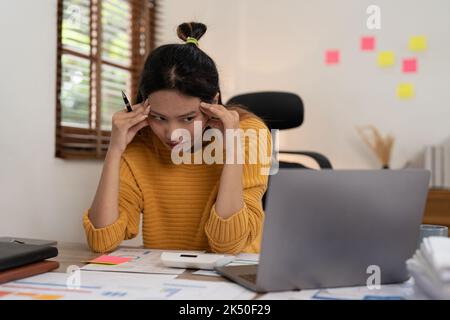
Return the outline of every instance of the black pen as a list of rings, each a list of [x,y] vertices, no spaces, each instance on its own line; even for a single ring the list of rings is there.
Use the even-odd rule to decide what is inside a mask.
[[[127,97],[123,91],[120,92],[122,92],[122,96],[127,109],[127,112],[131,112],[133,111],[131,107],[130,103]]]

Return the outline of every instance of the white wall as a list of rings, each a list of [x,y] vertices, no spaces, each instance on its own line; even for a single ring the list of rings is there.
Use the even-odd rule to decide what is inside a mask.
[[[185,1],[165,0],[164,21],[168,31],[164,33],[163,41],[170,42],[177,40],[173,29],[181,21],[196,19],[206,22],[209,29],[201,45],[216,61],[225,76],[222,80],[224,95],[228,98],[232,95],[248,91],[269,90],[283,90],[295,92],[301,96],[305,104],[305,121],[301,128],[282,133],[281,148],[320,151],[328,156],[336,168],[378,168],[379,165],[369,149],[362,142],[355,129],[356,125],[374,124],[383,134],[392,133],[396,139],[392,157],[392,168],[399,168],[420,152],[424,144],[439,143],[450,135],[450,92],[448,85],[450,78],[450,21],[448,17],[450,2],[445,0],[376,0],[333,0],[227,1],[228,5],[221,1]],[[400,58],[411,56],[407,49],[407,42],[410,35],[423,34],[428,35],[429,51],[419,55],[419,72],[415,75],[402,75],[400,68]],[[359,37],[372,34],[377,37],[377,49],[395,51],[398,61],[394,69],[382,70],[375,64],[376,54],[359,52]],[[382,30],[370,31],[366,28],[366,8],[373,3],[381,7]],[[411,101],[399,101],[395,95],[396,85],[402,81],[415,83],[417,97]],[[342,61],[337,67],[326,67],[323,62],[323,52],[329,48],[341,48]]]
[[[56,239],[62,241],[80,241],[85,239],[81,224],[81,215],[84,209],[90,205],[100,172],[101,164],[95,161],[66,161],[54,158],[55,130],[56,21],[56,0],[21,0],[19,1],[0,1],[0,36],[2,43],[0,62],[0,106],[2,113],[0,120],[0,235],[8,235]]]
[[[217,61],[225,100],[234,94],[254,90],[284,90],[296,92],[304,99],[306,110],[305,123],[301,128],[282,135],[281,147],[316,150],[328,155],[336,168],[377,168],[377,163],[356,134],[353,126],[368,123],[376,125],[384,132],[392,132],[397,138],[393,156],[393,167],[400,167],[427,143],[438,143],[450,134],[449,45],[450,21],[446,15],[450,10],[450,2],[443,0],[422,1],[418,0],[373,1],[357,0],[337,1],[322,0],[310,1],[287,0],[274,2],[250,0],[241,1],[195,0],[186,1],[166,0],[163,4],[164,31],[159,44],[177,41],[175,31],[178,24],[185,21],[197,20],[208,24],[208,32],[199,44]],[[67,161],[54,158],[56,33],[56,0],[20,0],[16,1],[0,1],[0,38],[2,42],[0,54],[0,153],[0,235],[9,235],[56,239],[60,241],[85,241],[81,225],[81,213],[91,204],[101,172],[101,163],[97,161]],[[382,30],[375,32],[379,46],[404,55],[406,39],[415,32],[428,35],[430,49],[420,60],[419,75],[405,77],[398,70],[382,72],[374,65],[374,54],[363,54],[358,51],[358,38],[365,33],[365,8],[371,3],[382,7]],[[397,101],[393,93],[397,82],[410,79],[417,86],[417,98],[407,102]],[[323,50],[329,47],[341,47],[343,54],[342,64],[336,68],[326,68],[323,64]]]

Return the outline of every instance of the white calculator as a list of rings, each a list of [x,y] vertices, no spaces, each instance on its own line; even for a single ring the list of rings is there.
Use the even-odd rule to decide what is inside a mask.
[[[231,262],[235,259],[235,256],[229,255],[225,255],[210,253],[191,253],[169,252],[163,252],[161,255],[161,260],[164,265],[168,267],[185,268],[195,269],[214,270],[215,267],[223,266]]]

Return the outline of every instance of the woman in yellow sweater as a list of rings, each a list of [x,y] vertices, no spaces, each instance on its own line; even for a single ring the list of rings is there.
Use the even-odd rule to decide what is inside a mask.
[[[262,120],[239,106],[223,106],[221,102],[218,71],[212,59],[198,47],[198,41],[206,31],[204,23],[182,23],[177,30],[177,35],[186,43],[163,45],[152,51],[145,63],[140,80],[138,96],[132,112],[120,111],[113,114],[111,139],[96,194],[91,207],[83,214],[83,223],[90,248],[98,253],[112,251],[124,240],[133,238],[138,234],[141,217],[144,246],[149,248],[191,250],[204,250],[223,253],[259,252],[264,217],[262,199],[267,187],[268,175],[262,170],[269,167],[271,163],[261,161],[261,154],[269,157],[271,148],[270,133]],[[221,163],[174,163],[174,150],[183,151],[193,160],[205,154],[205,150],[213,141],[203,142],[206,138],[195,136],[198,128],[202,134],[209,130],[220,130],[224,140],[224,157],[232,151],[228,149],[226,132],[253,129],[264,133],[266,143],[259,144],[259,148],[251,148],[248,143],[241,144],[245,162],[225,160]],[[174,139],[173,133],[181,128],[195,139]],[[258,152],[256,163],[248,160]],[[238,160],[235,154],[231,159]],[[233,151],[240,149],[234,146]]]

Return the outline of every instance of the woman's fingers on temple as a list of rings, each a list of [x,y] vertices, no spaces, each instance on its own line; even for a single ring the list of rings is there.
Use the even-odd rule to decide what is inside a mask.
[[[218,121],[234,123],[234,122],[239,120],[239,115],[237,111],[233,110],[229,110],[222,105],[218,104],[209,104],[202,101],[200,105],[202,111],[209,116],[208,123],[212,126],[217,126]]]
[[[136,132],[145,127],[149,125],[148,121],[145,120],[147,119],[143,120],[137,124],[132,127],[131,130],[135,131]]]
[[[218,104],[205,104],[206,107],[211,110],[215,112],[225,112],[229,111],[222,105]]]
[[[218,120],[224,116],[226,111],[227,111],[223,106],[217,105],[205,104],[207,105],[201,105],[202,109],[207,114],[213,118],[215,118]]]
[[[144,109],[148,107],[149,105],[148,99],[147,99],[141,103],[140,104],[140,108],[144,108]]]
[[[127,119],[128,122],[130,127],[134,126],[135,125],[144,120],[147,120],[148,116],[149,115],[141,112],[134,115],[134,117],[128,118]]]
[[[201,111],[202,112],[208,116],[209,118],[214,117],[214,112],[211,111],[205,108],[202,108]]]
[[[147,112],[147,114],[150,109],[150,105],[148,99],[145,100],[145,101],[141,103],[140,108],[141,110],[142,108],[142,112]]]
[[[220,118],[216,115],[213,114],[215,113],[209,112],[207,113],[205,112],[208,117],[210,121],[220,121]]]
[[[139,111],[145,108],[145,102],[141,102],[143,103],[139,103],[132,106],[132,110],[135,111]]]

